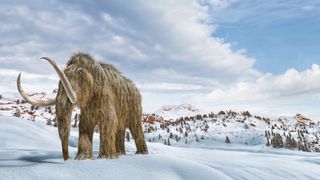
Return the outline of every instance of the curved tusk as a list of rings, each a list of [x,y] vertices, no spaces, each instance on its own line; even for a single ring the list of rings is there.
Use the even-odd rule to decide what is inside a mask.
[[[65,74],[58,66],[54,61],[47,57],[42,57],[41,59],[47,60],[54,68],[58,75],[64,88],[69,99],[72,104],[75,104],[77,99],[76,94],[71,85]]]
[[[17,87],[19,92],[24,99],[28,102],[36,106],[42,107],[45,106],[52,106],[56,104],[56,99],[39,100],[34,100],[29,97],[22,88],[21,85],[21,80],[20,82],[21,74],[20,72],[17,79]]]

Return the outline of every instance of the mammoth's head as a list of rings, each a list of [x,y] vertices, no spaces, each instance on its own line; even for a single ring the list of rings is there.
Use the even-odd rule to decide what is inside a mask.
[[[59,88],[57,96],[55,99],[41,100],[35,100],[29,97],[22,88],[20,80],[21,76],[21,72],[17,79],[17,86],[20,93],[25,100],[30,103],[37,106],[49,106],[56,105],[56,116],[60,139],[61,139],[63,156],[65,161],[69,158],[68,151],[68,139],[70,131],[71,118],[72,110],[75,104],[81,107],[85,107],[92,98],[95,91],[94,87],[94,83],[92,75],[88,70],[90,67],[87,62],[87,58],[80,58],[83,56],[79,55],[71,58],[63,72],[54,61],[46,57],[40,58],[48,61],[52,65],[60,79]],[[93,60],[90,61],[94,62]]]
[[[63,72],[56,63],[51,59],[47,57],[42,57],[41,59],[47,60],[53,67],[57,73],[60,79],[60,84],[58,94],[56,99],[38,100],[31,99],[25,92],[21,86],[20,77],[21,79],[21,72],[17,79],[17,85],[19,92],[24,99],[28,102],[34,105],[39,106],[51,106],[56,104],[58,100],[64,100],[68,99],[70,103],[74,104],[78,104],[85,103],[90,96],[90,94],[93,90],[93,78],[91,74],[84,68],[75,64],[69,64]]]

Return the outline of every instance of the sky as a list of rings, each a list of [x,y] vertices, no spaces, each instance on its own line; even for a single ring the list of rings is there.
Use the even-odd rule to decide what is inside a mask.
[[[133,80],[142,93],[144,112],[153,112],[162,105],[188,103],[193,105],[205,112],[231,109],[238,111],[248,110],[261,115],[273,116],[302,114],[320,120],[320,113],[317,108],[320,104],[320,46],[318,42],[320,38],[320,1],[298,0],[286,1],[272,0],[268,1],[260,0],[167,0],[155,1],[137,0],[127,1],[119,0],[97,1],[84,0],[74,1],[50,0],[46,1],[34,0],[27,1],[3,0],[0,7],[0,74],[0,94],[6,97],[17,97],[16,78],[21,71],[23,87],[29,92],[50,91],[56,88],[59,80],[51,66],[38,58],[45,56],[55,59],[62,68],[73,53],[81,51],[91,54],[96,60],[114,65],[126,76]]]

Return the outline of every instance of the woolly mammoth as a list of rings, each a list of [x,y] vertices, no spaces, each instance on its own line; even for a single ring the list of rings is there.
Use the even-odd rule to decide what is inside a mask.
[[[92,140],[95,126],[98,126],[100,130],[100,146],[98,158],[113,158],[119,155],[125,154],[124,140],[125,133],[125,129],[129,128],[136,144],[137,153],[142,154],[147,154],[148,152],[142,129],[141,122],[142,115],[141,98],[139,91],[135,86],[133,82],[124,76],[113,66],[95,61],[90,55],[82,53],[77,53],[70,58],[64,71],[59,68],[54,61],[46,57],[40,58],[48,61],[54,68],[60,79],[57,96],[55,99],[41,100],[35,100],[30,98],[21,87],[20,79],[21,73],[18,75],[17,82],[18,89],[22,97],[28,102],[37,106],[50,106],[55,105],[56,109],[56,116],[59,134],[62,146],[64,160],[69,159],[68,150],[68,140],[70,132],[71,116],[74,107],[79,106],[81,113],[79,127],[78,152],[76,159],[93,159],[92,144]]]

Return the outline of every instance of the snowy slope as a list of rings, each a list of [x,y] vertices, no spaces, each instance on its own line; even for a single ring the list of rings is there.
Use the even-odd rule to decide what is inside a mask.
[[[1,179],[149,179],[263,179],[317,179],[320,174],[320,159],[317,153],[308,153],[284,150],[273,150],[269,148],[237,146],[233,145],[217,148],[213,146],[210,148],[199,148],[195,146],[181,147],[166,146],[159,143],[147,143],[151,154],[147,155],[134,155],[135,149],[132,140],[126,143],[126,147],[127,155],[113,160],[95,160],[79,161],[73,160],[63,161],[60,149],[60,144],[57,133],[57,129],[40,122],[27,121],[13,117],[0,116],[0,171]],[[98,149],[98,137],[95,133],[94,142],[94,153],[97,157]],[[70,140],[76,143],[77,136],[77,132],[73,131]],[[69,146],[71,157],[74,157],[77,149]]]

